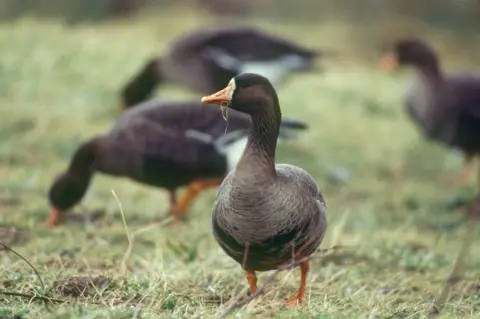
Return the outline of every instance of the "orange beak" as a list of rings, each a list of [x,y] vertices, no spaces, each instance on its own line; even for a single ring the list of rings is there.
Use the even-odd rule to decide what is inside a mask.
[[[233,82],[229,83],[225,89],[218,91],[218,92],[211,95],[202,97],[201,101],[202,103],[219,104],[227,103],[231,102],[231,98],[234,88],[232,83]]]
[[[379,68],[386,71],[393,71],[397,69],[399,64],[398,61],[398,59],[394,55],[390,53],[391,54],[386,54],[379,62]]]
[[[48,229],[51,229],[59,225],[61,222],[63,216],[63,212],[62,212],[57,209],[53,207],[52,207],[47,221],[46,226]]]

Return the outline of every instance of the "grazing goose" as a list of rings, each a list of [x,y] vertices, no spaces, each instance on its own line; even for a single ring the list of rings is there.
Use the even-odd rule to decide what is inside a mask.
[[[325,201],[313,178],[304,170],[295,166],[284,164],[275,164],[276,144],[281,124],[281,113],[278,98],[275,90],[267,78],[256,74],[243,74],[233,78],[224,90],[202,98],[202,102],[226,105],[235,110],[248,114],[251,118],[247,145],[235,169],[228,174],[221,185],[213,208],[212,223],[214,237],[226,254],[242,265],[252,292],[256,293],[256,271],[266,271],[275,269],[292,261],[304,259],[314,253],[322,241],[327,228]],[[303,301],[309,264],[308,260],[300,261],[301,275],[300,289],[297,294],[285,302],[289,305],[294,305]]]
[[[76,151],[67,170],[55,180],[49,191],[49,199],[52,207],[47,226],[51,228],[59,224],[63,213],[71,208],[82,199],[95,172],[101,172],[109,175],[127,177],[148,185],[166,188],[170,194],[170,210],[177,222],[183,217],[196,195],[204,189],[219,186],[223,178],[235,165],[241,154],[242,147],[246,144],[246,136],[249,123],[249,117],[239,112],[228,112],[228,134],[225,134],[225,121],[215,105],[205,105],[199,102],[169,102],[149,101],[124,113],[109,133],[92,138],[81,144]],[[282,137],[287,138],[292,137],[288,129],[304,130],[307,126],[300,122],[286,120],[282,124]],[[186,185],[188,189],[177,202],[176,189]]]
[[[234,76],[240,73],[253,72],[262,74],[270,79],[274,83],[281,81],[288,72],[314,70],[314,58],[321,54],[320,52],[304,48],[280,38],[249,27],[234,27],[236,28],[205,29],[191,33],[177,40],[172,46],[171,50],[163,57],[154,58],[147,62],[143,67],[127,84],[121,92],[123,110],[147,99],[153,92],[156,86],[161,83],[168,82],[183,85],[194,91],[205,94],[218,90]]]
[[[465,160],[463,169],[457,181],[463,184],[469,176],[474,163],[473,159],[480,153],[480,76],[470,75],[446,75],[442,69],[438,56],[429,45],[419,39],[404,39],[395,43],[392,53],[388,54],[381,60],[380,65],[383,69],[392,70],[400,66],[413,66],[418,72],[416,80],[406,93],[405,98],[406,109],[413,120],[421,129],[426,137],[463,151]]]

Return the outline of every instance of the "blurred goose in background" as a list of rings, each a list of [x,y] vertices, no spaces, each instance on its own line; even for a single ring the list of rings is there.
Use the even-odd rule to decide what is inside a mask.
[[[386,55],[380,62],[380,67],[386,70],[392,70],[400,66],[413,66],[417,71],[417,76],[412,86],[408,88],[405,97],[405,104],[409,115],[420,128],[426,137],[463,151],[465,160],[463,169],[456,182],[465,183],[470,174],[474,163],[474,157],[480,153],[480,76],[464,74],[454,75],[446,75],[442,69],[439,59],[434,49],[422,40],[413,39],[403,39],[395,43],[392,53]]]
[[[168,82],[183,85],[194,91],[205,94],[218,90],[234,76],[241,73],[252,72],[261,74],[269,78],[272,83],[279,83],[289,72],[315,70],[314,59],[323,53],[312,49],[307,49],[283,39],[250,27],[233,27],[235,28],[205,29],[191,33],[177,40],[165,56],[153,58],[145,64],[137,74],[130,79],[121,92],[122,110],[130,107],[149,98],[159,84]]]
[[[128,177],[138,182],[168,189],[170,196],[170,211],[177,222],[181,220],[195,197],[202,190],[220,185],[225,175],[234,167],[240,156],[247,139],[247,131],[250,119],[244,114],[233,111],[228,113],[228,133],[224,133],[227,123],[215,105],[206,105],[199,102],[175,102],[149,101],[124,113],[110,131],[104,135],[97,136],[81,144],[74,153],[68,169],[53,182],[48,194],[51,205],[51,211],[46,227],[51,228],[59,224],[64,213],[80,201],[84,195],[95,172],[99,172],[114,176]],[[292,131],[307,129],[306,124],[291,120],[284,120],[281,125],[281,138],[293,138]],[[176,189],[186,185],[188,189],[177,202]]]
[[[252,13],[255,2],[248,0],[199,0],[198,5],[203,9],[219,17],[224,18],[238,17],[240,16],[245,17]]]
[[[203,103],[229,104],[232,109],[248,114],[252,120],[249,131],[247,144],[241,157],[234,170],[229,173],[221,184],[212,212],[212,225],[214,237],[226,254],[242,265],[252,292],[256,294],[257,284],[256,271],[264,271],[273,270],[297,260],[301,269],[301,281],[298,293],[286,301],[287,305],[295,305],[303,302],[309,263],[305,258],[313,254],[321,243],[327,228],[326,205],[323,197],[313,178],[304,170],[296,166],[284,164],[275,164],[276,143],[281,125],[281,112],[276,92],[268,78],[255,74],[243,74],[233,78],[224,90],[201,99]]]

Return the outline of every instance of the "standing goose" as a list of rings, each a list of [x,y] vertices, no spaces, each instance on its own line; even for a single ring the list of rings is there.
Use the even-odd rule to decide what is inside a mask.
[[[412,66],[417,70],[418,76],[411,88],[405,93],[405,102],[408,113],[415,122],[421,129],[426,137],[463,151],[465,162],[457,182],[464,183],[469,176],[474,163],[474,159],[480,152],[480,76],[468,75],[445,75],[443,71],[438,57],[434,50],[426,43],[417,39],[404,39],[395,43],[392,53],[386,55],[380,62],[380,67],[386,70],[392,70],[400,66]]]
[[[304,170],[295,166],[284,164],[275,164],[275,154],[281,119],[281,113],[278,98],[275,90],[267,78],[256,74],[243,74],[233,78],[224,90],[202,98],[202,103],[229,104],[232,109],[248,114],[251,118],[247,144],[235,169],[230,172],[221,184],[213,209],[212,220],[213,233],[216,240],[225,253],[242,265],[252,292],[257,292],[256,271],[266,271],[276,269],[280,266],[290,263],[292,259],[299,260],[313,254],[323,240],[327,226],[325,201],[313,178]],[[301,283],[297,295],[285,301],[289,305],[294,305],[303,301],[310,261],[304,261],[300,263],[301,273]]]
[[[126,85],[121,91],[122,110],[130,107],[147,99],[153,92],[157,85],[168,82],[185,86],[194,91],[204,94],[219,90],[235,75],[246,72],[254,72],[259,73],[267,77],[274,83],[280,82],[286,74],[292,71],[305,71],[314,69],[314,59],[322,53],[304,48],[279,37],[248,27],[205,29],[191,33],[177,40],[165,56],[151,59],[143,67]]]
[[[239,112],[230,112],[229,117],[228,134],[225,134],[225,121],[215,105],[204,105],[199,102],[169,102],[149,101],[125,113],[107,134],[95,137],[80,145],[73,156],[68,169],[55,180],[49,191],[49,198],[52,209],[46,226],[51,228],[59,224],[64,213],[80,201],[84,195],[95,172],[116,176],[128,177],[138,182],[153,186],[165,188],[170,192],[170,210],[177,222],[184,216],[194,198],[204,189],[218,186],[230,169],[234,167],[240,156],[242,148],[246,143],[246,136],[249,123],[249,117]],[[299,130],[306,130],[306,124],[297,121],[287,120],[282,123],[282,137],[287,138],[292,137],[288,129]],[[187,185],[187,190],[177,202],[176,189]]]

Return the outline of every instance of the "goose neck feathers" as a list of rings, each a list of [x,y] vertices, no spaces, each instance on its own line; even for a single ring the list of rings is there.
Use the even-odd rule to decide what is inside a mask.
[[[74,175],[87,175],[92,173],[96,158],[98,150],[100,146],[101,138],[97,137],[92,139],[87,142],[83,143],[77,150],[74,155],[69,167],[68,172]]]
[[[92,177],[97,154],[101,140],[101,138],[97,137],[81,145],[76,151],[67,171],[60,175],[55,181],[51,187],[48,194],[49,199],[53,207],[62,211],[69,209],[79,201],[84,196]]]

